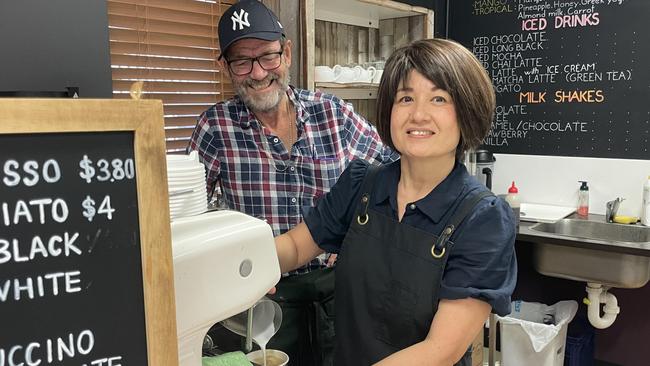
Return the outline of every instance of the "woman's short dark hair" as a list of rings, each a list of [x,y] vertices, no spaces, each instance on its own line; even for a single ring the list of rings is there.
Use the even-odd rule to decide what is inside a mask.
[[[426,39],[417,41],[396,50],[387,60],[379,87],[377,103],[378,108],[377,127],[383,142],[395,149],[390,133],[390,119],[395,97],[401,83],[406,81],[411,71],[415,70],[435,84],[439,88],[443,89],[451,95],[455,108],[461,136],[456,152],[456,158],[460,159],[465,151],[479,146],[491,128],[496,102],[494,87],[486,70],[471,52],[463,46],[451,40],[439,39]]]

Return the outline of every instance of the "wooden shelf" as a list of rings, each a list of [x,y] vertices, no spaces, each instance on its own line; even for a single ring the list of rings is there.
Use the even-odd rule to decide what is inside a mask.
[[[316,87],[325,88],[341,88],[345,89],[358,88],[366,88],[370,89],[378,87],[378,83],[347,83],[327,82],[316,82],[315,85]]]
[[[417,15],[425,15],[429,13],[428,9],[421,7],[413,6],[389,0],[359,0],[355,1],[345,0],[319,0],[315,1],[316,19],[345,24],[373,28],[379,28],[379,20],[412,16]]]
[[[320,82],[315,84],[315,88],[323,92],[336,95],[336,96],[345,100],[358,99],[377,99],[378,84],[364,83],[326,83]]]

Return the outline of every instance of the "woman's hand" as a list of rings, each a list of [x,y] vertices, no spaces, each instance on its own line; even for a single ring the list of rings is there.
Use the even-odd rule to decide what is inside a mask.
[[[329,268],[334,266],[336,262],[337,258],[337,254],[331,253],[333,254],[330,254],[327,260],[326,266]]]

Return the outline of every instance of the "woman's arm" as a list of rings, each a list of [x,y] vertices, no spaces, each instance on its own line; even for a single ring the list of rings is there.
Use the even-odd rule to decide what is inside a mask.
[[[287,232],[275,238],[276,249],[282,274],[288,272],[306,264],[315,257],[324,252],[315,242],[306,224],[303,222]]]
[[[429,332],[425,340],[395,353],[376,364],[381,366],[398,365],[415,365],[450,366],[460,360],[473,340],[482,328],[491,310],[490,305],[486,302],[472,298],[455,300],[441,300],[437,311],[432,322]]]

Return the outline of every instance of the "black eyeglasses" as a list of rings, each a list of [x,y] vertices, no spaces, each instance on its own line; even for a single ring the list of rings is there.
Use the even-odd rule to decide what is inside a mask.
[[[230,60],[226,60],[229,68],[232,73],[239,76],[247,75],[252,71],[254,62],[257,61],[261,68],[267,71],[270,71],[278,68],[281,64],[281,56],[283,53],[283,49],[278,52],[267,53],[254,58],[246,58]]]

